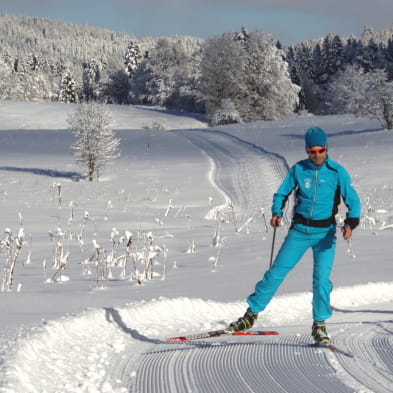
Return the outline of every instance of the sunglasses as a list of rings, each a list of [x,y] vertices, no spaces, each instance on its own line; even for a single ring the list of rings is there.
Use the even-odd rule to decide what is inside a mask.
[[[321,154],[325,152],[326,152],[327,149],[326,146],[325,147],[318,149],[307,149],[307,152],[312,155]]]

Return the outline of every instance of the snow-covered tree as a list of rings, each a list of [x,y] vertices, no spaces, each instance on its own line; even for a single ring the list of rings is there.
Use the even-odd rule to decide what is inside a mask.
[[[75,137],[72,147],[74,159],[80,166],[87,169],[89,181],[93,181],[95,176],[98,182],[100,172],[105,165],[114,159],[119,156],[119,146],[120,140],[116,138],[111,127],[111,115],[104,105],[93,103],[87,103],[83,104],[79,104],[76,110],[72,113],[68,119],[69,126]]]
[[[360,110],[360,115],[372,118],[377,119],[384,128],[389,129],[393,129],[393,82],[387,82],[387,73],[383,70],[379,69],[367,74],[368,78],[368,87],[364,102]]]
[[[353,36],[350,36],[347,40],[344,49],[344,56],[346,65],[353,65],[360,64],[361,54],[363,47],[362,43],[357,39]]]
[[[327,83],[333,75],[335,75],[339,70],[343,68],[344,64],[344,50],[342,42],[338,35],[334,36],[329,35],[325,37],[322,46],[321,54],[322,56],[321,61],[318,66],[319,70],[318,75],[318,83]]]
[[[142,57],[140,47],[135,41],[131,41],[128,46],[125,56],[125,61],[124,59],[125,67],[125,71],[127,74],[129,78],[131,78],[133,74],[138,67],[141,61]]]
[[[292,114],[297,106],[299,101],[298,93],[301,88],[297,85],[293,84],[289,76],[288,67],[287,62],[283,60],[283,52],[277,48],[265,33],[259,31],[251,32],[246,42],[244,57],[244,72],[242,76],[243,85],[235,105],[244,121],[267,120],[279,119]]]
[[[119,70],[117,71],[113,71],[108,74],[108,81],[105,86],[103,90],[103,94],[107,99],[107,103],[120,104],[129,104],[129,95],[130,87],[128,74],[123,70]]]
[[[244,68],[243,57],[243,47],[234,38],[232,33],[225,33],[220,36],[212,37],[207,40],[202,59],[202,90],[205,98],[207,115],[210,118],[221,105],[222,101],[229,98],[234,104],[237,100],[237,96],[240,90],[241,80]]]
[[[0,99],[8,99],[9,97],[9,91],[10,87],[9,83],[10,77],[12,70],[11,66],[7,63],[7,59],[1,58],[0,56]]]
[[[363,69],[359,66],[351,65],[344,70],[339,72],[329,86],[329,99],[330,113],[348,113],[357,114],[361,105],[363,105],[364,98],[367,93],[368,84],[366,76]]]
[[[172,108],[181,109],[189,111],[198,111],[200,96],[199,90],[200,76],[200,42],[198,39],[186,37],[175,37],[173,38],[162,38],[158,40],[154,48],[149,51],[149,55],[141,64],[135,72],[131,80],[131,101],[135,103],[150,103],[168,108]]]
[[[343,113],[351,113],[357,116],[363,116],[378,120],[385,129],[393,129],[393,82],[387,82],[387,73],[383,70],[377,70],[367,73],[358,67],[348,66],[346,70],[340,73],[330,87],[332,107],[337,108]]]
[[[392,38],[388,40],[388,42],[385,53],[386,63],[386,69],[388,74],[388,78],[390,81],[393,80],[393,38]]]
[[[293,113],[299,101],[298,94],[300,87],[292,83],[288,71],[288,65],[283,59],[283,52],[277,48],[264,32],[255,31],[250,33],[241,40],[237,39],[238,35],[228,33],[209,39],[206,46],[202,66],[202,72],[204,84],[204,91],[208,113],[210,119],[225,98],[231,100],[243,121],[266,120],[276,119]]]
[[[373,39],[370,39],[367,45],[363,46],[361,55],[360,62],[366,72],[369,72],[385,66],[385,60],[384,60],[381,46],[376,43]]]
[[[104,84],[102,80],[102,72],[107,65],[107,61],[105,56],[92,58],[89,62],[83,64],[83,94],[86,101],[97,100],[102,95],[102,91]]]
[[[63,73],[60,86],[59,94],[59,98],[58,98],[60,102],[71,103],[77,103],[78,101],[78,97],[76,89],[76,84],[70,71],[68,70]]]

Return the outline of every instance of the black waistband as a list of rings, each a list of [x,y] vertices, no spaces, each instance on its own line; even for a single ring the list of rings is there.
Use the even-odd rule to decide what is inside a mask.
[[[308,219],[297,213],[296,212],[293,218],[293,223],[296,224],[301,224],[306,226],[315,227],[319,227],[321,228],[328,227],[331,225],[335,225],[336,223],[334,216],[331,217],[327,219],[320,220],[316,220]]]

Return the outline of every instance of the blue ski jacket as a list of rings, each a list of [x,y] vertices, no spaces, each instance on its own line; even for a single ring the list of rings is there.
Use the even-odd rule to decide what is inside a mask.
[[[295,194],[296,198],[294,210],[294,222],[308,226],[317,227],[328,227],[335,224],[335,216],[338,211],[338,207],[341,197],[348,209],[344,223],[353,229],[358,225],[361,211],[360,200],[351,183],[350,177],[347,171],[339,164],[327,158],[325,162],[320,166],[316,166],[310,159],[300,161],[290,168],[283,182],[273,197],[272,214],[282,217],[284,206],[290,194],[295,190]]]

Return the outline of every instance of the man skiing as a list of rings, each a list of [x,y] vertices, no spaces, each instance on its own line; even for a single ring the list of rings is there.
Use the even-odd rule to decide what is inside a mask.
[[[326,319],[331,318],[330,297],[332,284],[329,278],[333,264],[336,244],[336,216],[341,196],[348,209],[342,230],[344,240],[351,238],[353,229],[359,224],[360,212],[360,199],[352,186],[350,177],[346,170],[339,164],[329,159],[327,152],[328,146],[326,133],[320,127],[310,127],[305,134],[305,142],[308,159],[300,161],[290,168],[283,182],[273,197],[271,226],[276,229],[281,223],[284,206],[290,194],[295,190],[296,202],[291,227],[271,267],[265,274],[262,280],[257,283],[254,292],[247,298],[248,308],[244,316],[229,325],[228,329],[233,332],[247,330],[252,327],[259,312],[263,311],[272,298],[287,274],[300,260],[307,250],[311,247],[313,254],[313,277],[312,286],[313,290],[312,309],[313,316],[312,335],[316,343],[326,343],[330,341],[326,328]]]

